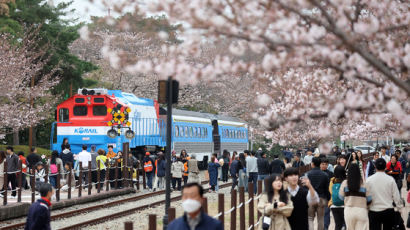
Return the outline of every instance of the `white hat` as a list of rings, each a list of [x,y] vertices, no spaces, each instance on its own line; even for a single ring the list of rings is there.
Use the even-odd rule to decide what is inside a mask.
[[[262,149],[263,148],[259,147],[258,151],[262,151]]]

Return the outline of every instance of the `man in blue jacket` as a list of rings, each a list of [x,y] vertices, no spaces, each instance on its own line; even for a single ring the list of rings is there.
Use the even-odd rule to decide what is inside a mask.
[[[51,202],[50,202],[53,192],[51,184],[45,183],[41,185],[40,190],[41,199],[37,200],[37,202],[33,203],[30,207],[25,227],[25,230],[51,230],[50,223],[50,210]]]
[[[184,186],[182,193],[182,206],[184,210],[185,214],[181,217],[176,219],[169,224],[168,230],[210,230],[208,229],[217,230],[223,230],[224,228],[221,222],[211,217],[204,213],[201,207],[203,202],[203,196],[204,190],[200,184],[196,183],[189,183]]]

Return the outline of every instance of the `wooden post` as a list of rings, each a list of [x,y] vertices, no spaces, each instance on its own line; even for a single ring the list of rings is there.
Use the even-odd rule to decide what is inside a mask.
[[[32,194],[31,195],[31,203],[34,203],[35,201],[35,171],[32,167],[30,175],[31,189]]]
[[[254,194],[254,190],[253,183],[248,183],[248,198],[250,199],[249,208],[249,228],[253,228],[254,222],[254,200],[253,202]]]
[[[87,171],[88,177],[87,175],[88,179],[88,195],[91,195],[92,183],[92,174],[91,161],[88,161],[88,173]]]
[[[60,183],[61,177],[60,166],[62,165],[58,164],[57,165],[57,175],[56,188],[57,186],[56,193],[56,201],[59,201],[60,199]]]
[[[203,210],[207,215],[208,213],[208,204],[207,199],[205,196],[203,199]]]
[[[124,222],[124,229],[127,230],[133,230],[133,223],[129,221],[130,222]]]
[[[146,189],[146,174],[144,168],[142,172],[143,172],[143,189]]]
[[[220,193],[218,195],[218,214],[221,213],[222,213],[219,217],[218,219],[222,222],[222,226],[224,226],[224,194]]]
[[[150,214],[149,217],[149,230],[156,230],[156,215],[154,214]]]
[[[140,183],[139,185],[140,182],[140,178],[139,180],[140,176],[140,171],[138,167],[136,169],[136,182],[137,190],[141,189],[140,188]]]
[[[123,181],[123,186],[124,188],[128,187],[129,183],[128,182],[128,176],[129,172],[128,167],[128,160],[129,144],[130,143],[126,142],[124,143],[123,144],[123,156],[122,154],[123,162],[123,171],[122,175]]]
[[[115,161],[115,189],[119,188],[118,187],[118,163],[116,159]]]
[[[257,195],[259,196],[262,192],[262,182],[264,181],[260,180],[258,182],[258,190]],[[258,211],[257,212],[257,219],[259,220],[262,214]]]
[[[241,206],[240,209],[240,230],[245,230],[245,196],[244,187],[239,187],[240,194],[239,195],[239,202]],[[248,184],[248,190],[250,186]]]
[[[18,191],[18,195],[17,202],[21,202],[21,198],[22,186],[22,180],[23,172],[22,165],[22,161],[19,161],[19,169],[20,173],[18,175],[18,187],[19,187]]]
[[[106,179],[105,177],[106,185],[106,191],[109,191],[109,187],[110,183],[109,180],[110,170],[111,166],[110,163],[108,163],[106,169]],[[108,159],[107,160],[108,162]]]
[[[101,180],[100,176],[101,178],[100,171],[101,171],[100,166],[100,160],[97,160],[97,193],[100,193],[101,185],[100,180]]]
[[[82,189],[82,183],[83,171],[82,162],[79,162],[79,177],[78,181],[79,185],[78,197],[81,197]]]
[[[68,199],[71,199],[71,192],[72,186],[71,188],[72,180],[72,166],[71,162],[68,164],[69,166],[67,182],[68,180]]]
[[[175,208],[171,207],[168,209],[168,222],[170,223],[174,220],[176,216],[176,212]]]
[[[233,207],[233,211],[231,213],[231,230],[236,230],[236,214],[237,198],[237,192],[234,190],[232,190],[231,197],[231,210]]]
[[[48,183],[49,173],[49,166],[47,163],[45,166],[45,172],[46,174],[45,179],[45,183]]]
[[[8,177],[7,168],[8,168],[6,159],[3,160],[4,164],[4,177],[3,192],[4,190],[3,199],[3,205],[7,205],[7,199],[8,183]]]

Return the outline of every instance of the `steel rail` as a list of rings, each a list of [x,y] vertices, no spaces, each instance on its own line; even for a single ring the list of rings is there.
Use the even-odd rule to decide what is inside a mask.
[[[58,229],[60,230],[67,230],[80,229],[85,226],[88,226],[106,222],[110,220],[126,216],[131,214],[145,209],[163,204],[165,204],[165,199],[163,199],[163,200],[151,203],[151,204],[144,205],[137,207],[129,209],[112,214],[108,216],[99,217],[94,219],[71,225],[67,227],[61,228]],[[178,195],[178,196],[171,198],[171,201],[181,200],[182,195]],[[229,187],[233,184],[231,183],[227,183],[225,184],[218,186],[221,188]],[[207,192],[206,190],[205,193]]]
[[[148,197],[161,195],[165,194],[165,190],[161,190],[159,191],[153,192],[141,195],[131,197],[114,201],[102,204],[92,206],[79,209],[65,212],[57,214],[51,216],[51,221],[60,219],[74,216],[93,211],[122,204],[126,202],[129,202],[136,201],[144,199]],[[13,224],[1,227],[0,226],[0,230],[8,230],[22,228],[25,226],[25,222],[21,222],[19,223]],[[210,182],[208,181],[203,181],[202,184],[206,184]],[[157,202],[154,203],[149,205],[153,205],[155,206]],[[226,187],[223,185],[221,185],[221,187]],[[141,208],[143,209],[147,208],[146,206],[145,208]]]

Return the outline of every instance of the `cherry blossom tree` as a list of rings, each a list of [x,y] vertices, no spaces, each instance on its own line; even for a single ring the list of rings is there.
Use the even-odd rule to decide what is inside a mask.
[[[172,76],[183,82],[194,84],[201,81],[212,82],[246,73],[253,77],[260,86],[256,102],[260,107],[254,110],[253,116],[275,141],[283,143],[297,142],[313,137],[338,135],[344,137],[366,137],[372,133],[387,133],[406,138],[410,137],[410,84],[409,80],[410,54],[410,44],[408,39],[410,20],[410,6],[406,1],[396,0],[252,0],[181,0],[179,1],[149,1],[146,8],[135,7],[136,11],[142,11],[152,13],[165,13],[172,23],[182,23],[181,36],[183,43],[164,45],[161,50],[162,54],[153,59],[137,59],[123,63],[124,70],[134,66],[134,71],[154,73],[161,78]],[[215,43],[228,38],[231,42],[228,49],[232,55],[216,55],[211,62],[204,64],[189,61],[201,56],[203,44]],[[117,51],[104,48],[107,59],[119,55]],[[159,33],[159,38],[166,38],[166,34]],[[125,5],[116,7],[121,11]]]
[[[70,47],[71,52],[84,60],[90,61],[100,68],[84,77],[98,80],[100,82],[99,86],[131,92],[140,97],[155,99],[157,98],[158,83],[159,78],[157,74],[150,72],[138,72],[138,68],[151,68],[149,65],[144,67],[145,63],[140,63],[137,65],[121,66],[121,67],[116,66],[129,62],[120,59],[127,58],[151,60],[159,57],[163,55],[161,49],[167,43],[156,36],[152,37],[143,32],[138,33],[114,31],[109,31],[96,28],[95,31],[86,33],[91,39],[77,39]],[[181,84],[178,107],[200,111],[215,113],[216,112],[249,120],[250,116],[249,111],[249,106],[253,103],[252,90],[252,85],[253,78],[247,74],[243,74],[232,78],[219,79],[210,85],[205,81],[200,81],[195,84]],[[190,63],[198,63],[207,64],[212,61],[214,57],[223,53],[228,56],[229,42],[222,41],[217,44],[204,44],[201,48],[202,55],[197,58],[190,58]],[[121,50],[117,56],[104,56],[105,52],[104,48],[111,50]]]
[[[3,88],[0,92],[0,138],[3,138],[5,134],[32,126],[49,117],[49,112],[54,105],[55,100],[50,91],[58,82],[58,78],[52,76],[56,69],[46,72],[43,67],[48,61],[46,54],[46,46],[41,49],[37,49],[39,48],[35,40],[35,34],[30,34],[23,39],[12,42],[7,35],[0,35],[0,84]]]

